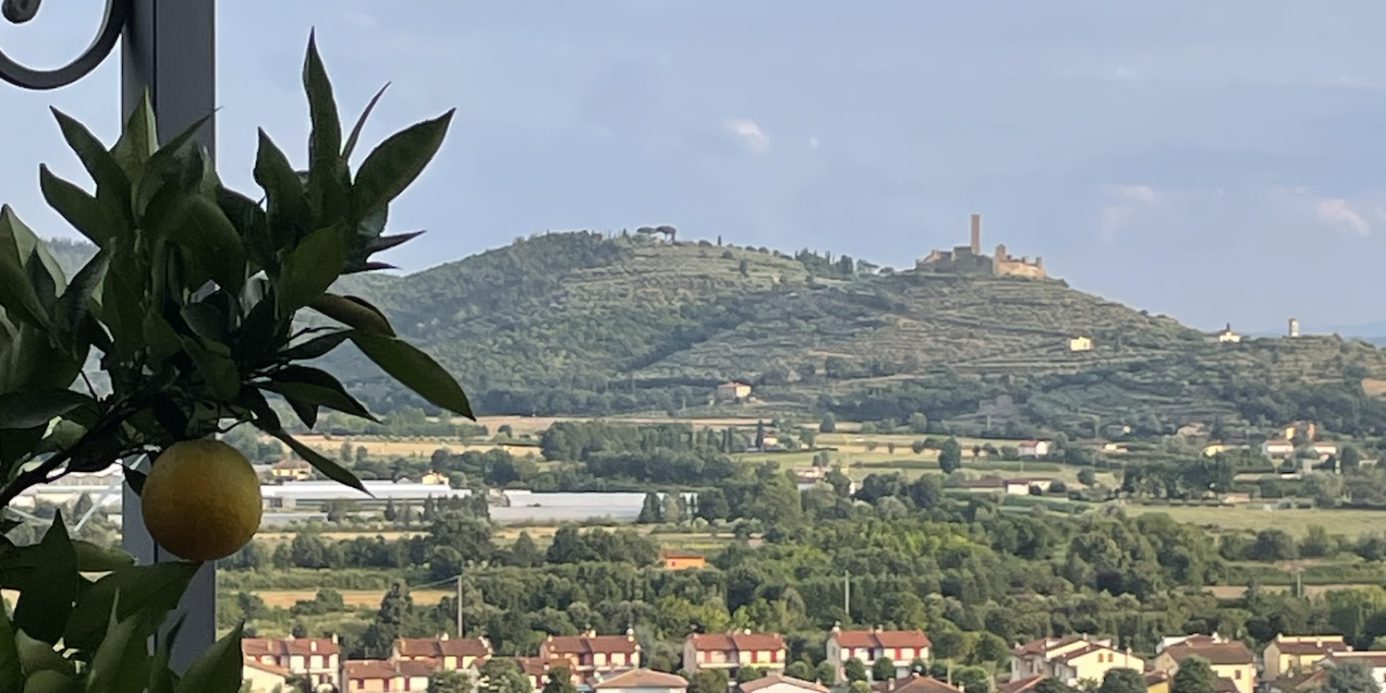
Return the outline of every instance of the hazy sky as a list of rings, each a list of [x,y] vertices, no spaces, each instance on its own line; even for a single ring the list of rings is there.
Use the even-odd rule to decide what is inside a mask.
[[[1271,0],[1120,0],[1017,2],[656,0],[492,1],[223,0],[220,4],[219,146],[222,178],[247,189],[258,124],[301,162],[306,152],[306,111],[298,84],[301,54],[313,25],[348,118],[386,81],[394,82],[367,134],[372,143],[405,123],[457,106],[455,130],[435,164],[391,215],[400,229],[427,228],[431,232],[392,257],[407,270],[457,258],[539,230],[675,224],[681,235],[792,249],[808,245],[903,268],[932,247],[966,242],[968,212],[983,212],[986,248],[1005,241],[1015,254],[1039,255],[1071,285],[1206,327],[1276,328],[1296,314],[1308,329],[1386,318],[1375,275],[1386,254],[1386,49],[1380,41],[1386,5],[1376,0],[1311,3]],[[5,126],[0,134],[0,195],[45,235],[71,234],[43,208],[36,181],[37,161],[50,161],[65,176],[80,176],[44,108],[57,103],[109,137],[117,132],[118,60],[79,85],[46,95],[0,88]],[[0,45],[28,62],[52,64],[76,54],[95,28],[98,3],[49,1],[33,25],[0,28]]]

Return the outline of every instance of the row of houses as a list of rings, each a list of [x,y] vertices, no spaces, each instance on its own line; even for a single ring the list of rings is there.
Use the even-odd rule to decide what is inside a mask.
[[[440,671],[468,671],[475,678],[484,664],[495,655],[485,638],[450,638],[446,634],[431,638],[402,638],[395,641],[389,658],[378,660],[343,660],[337,638],[244,639],[243,650],[251,691],[271,691],[290,676],[303,676],[316,689],[350,692],[425,691],[429,676]],[[632,630],[623,634],[601,635],[591,631],[575,636],[549,636],[539,646],[537,656],[514,658],[537,692],[554,670],[567,669],[575,685],[595,688],[624,686],[633,682],[648,682],[656,672],[634,676],[625,675],[642,670],[642,650]],[[733,678],[742,667],[753,667],[775,675],[787,665],[788,650],[782,635],[775,633],[740,632],[692,634],[684,641],[683,658],[685,671],[719,670]],[[845,630],[835,627],[829,636],[825,655],[836,665],[836,677],[843,681],[845,664],[854,658],[870,664],[884,657],[895,663],[898,677],[909,677],[913,662],[930,659],[930,639],[920,630]]]
[[[1374,680],[1386,687],[1386,652],[1355,651],[1338,635],[1280,636],[1266,646],[1258,659],[1244,643],[1214,634],[1171,637],[1161,641],[1153,656],[1143,658],[1109,639],[1083,635],[1041,638],[1019,645],[1012,652],[1009,680],[999,686],[1000,693],[1026,693],[1049,677],[1074,687],[1101,682],[1108,672],[1121,667],[1145,673],[1148,693],[1169,693],[1169,684],[1182,663],[1196,656],[1209,662],[1215,675],[1217,693],[1305,693],[1321,686],[1328,667],[1350,661],[1366,666]],[[428,678],[439,671],[466,671],[477,681],[481,667],[495,655],[485,638],[450,638],[446,636],[396,639],[388,659],[343,661],[336,638],[246,639],[242,645],[251,692],[271,691],[291,676],[303,676],[316,690],[352,692],[426,691]],[[602,635],[591,631],[574,636],[549,636],[539,646],[537,656],[512,658],[538,692],[556,670],[567,670],[574,685],[585,689],[643,693],[681,692],[688,684],[681,677],[643,669],[642,649],[632,630],[622,634]],[[825,656],[834,667],[836,684],[846,681],[846,664],[855,659],[869,666],[884,658],[895,665],[894,678],[872,682],[876,693],[949,693],[950,684],[920,676],[915,664],[931,660],[931,641],[921,630],[845,629],[836,626],[828,635]],[[755,685],[742,684],[742,693],[804,693],[804,689],[826,693],[820,686],[782,676],[789,654],[784,638],[778,634],[743,631],[694,634],[685,638],[682,655],[684,672],[723,671],[733,680],[742,668],[752,667],[768,674]]]

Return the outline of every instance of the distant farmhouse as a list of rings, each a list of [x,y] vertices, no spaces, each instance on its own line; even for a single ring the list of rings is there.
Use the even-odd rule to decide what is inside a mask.
[[[997,245],[993,256],[982,255],[981,247],[981,214],[971,214],[971,243],[967,246],[957,246],[950,250],[932,250],[929,255],[916,261],[916,270],[940,273],[973,275],[1012,276],[1044,280],[1047,276],[1042,257],[1036,257],[1033,261],[1027,257],[1016,258],[1008,254],[1005,244]]]

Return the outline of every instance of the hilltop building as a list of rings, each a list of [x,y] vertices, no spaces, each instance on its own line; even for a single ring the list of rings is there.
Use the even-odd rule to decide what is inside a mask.
[[[1291,338],[1297,338],[1301,336],[1300,325],[1299,321],[1295,318],[1289,318],[1288,329],[1288,336]]]
[[[750,397],[752,390],[752,386],[744,382],[733,380],[718,384],[715,391],[715,399],[718,401],[744,401]]]
[[[1216,338],[1219,343],[1229,344],[1240,343],[1243,337],[1238,333],[1232,330],[1230,323],[1226,323],[1225,329],[1215,334]]]
[[[971,214],[971,240],[968,246],[956,246],[951,250],[933,249],[929,255],[916,261],[916,270],[940,273],[955,274],[1002,276],[1013,276],[1044,280],[1047,276],[1041,256],[1032,260],[1028,257],[1017,258],[1010,255],[1004,243],[997,245],[993,256],[982,254],[981,237],[981,214]]]
[[[1068,339],[1067,347],[1070,352],[1089,352],[1093,350],[1094,346],[1092,338],[1087,336],[1076,336]]]

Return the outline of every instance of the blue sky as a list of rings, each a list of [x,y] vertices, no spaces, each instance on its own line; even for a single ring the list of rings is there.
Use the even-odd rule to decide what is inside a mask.
[[[460,257],[539,230],[675,224],[684,235],[794,249],[808,246],[906,267],[931,247],[965,242],[968,212],[983,212],[986,247],[1005,241],[1015,254],[1043,255],[1050,270],[1077,287],[1208,328],[1230,321],[1243,329],[1276,329],[1294,314],[1311,330],[1386,317],[1375,276],[1386,250],[1386,50],[1379,44],[1386,3],[1346,0],[1331,5],[1273,0],[1049,0],[1041,3],[785,0],[689,0],[479,1],[244,0],[220,3],[219,148],[222,177],[247,189],[257,125],[302,161],[307,122],[297,74],[308,31],[314,26],[348,118],[386,81],[394,82],[366,136],[371,143],[406,123],[457,106],[455,127],[437,162],[391,214],[399,229],[427,228],[429,233],[391,258],[409,270]],[[114,60],[78,86],[38,95],[3,88],[4,128],[0,130],[0,194],[44,235],[70,234],[37,196],[37,162],[80,178],[45,110],[53,103],[115,136],[119,67]],[[93,4],[50,1],[30,26],[0,28],[0,44],[12,54],[39,65],[63,61],[84,46],[98,19]]]

